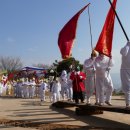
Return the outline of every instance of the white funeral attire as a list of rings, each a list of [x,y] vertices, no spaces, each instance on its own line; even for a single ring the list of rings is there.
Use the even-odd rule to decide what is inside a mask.
[[[70,78],[71,72],[69,72],[67,78],[68,78],[67,82],[68,80],[67,85],[68,83],[68,98],[71,102],[73,99],[73,90],[72,86],[73,88],[72,80]]]
[[[95,90],[95,81],[96,83],[95,79],[96,81],[95,77],[96,79],[95,74],[95,64],[94,66],[95,62],[95,59],[89,58],[90,59],[86,59],[84,62],[84,66],[83,66],[85,74],[86,74],[86,80],[85,80],[86,94],[87,102],[89,105],[90,101],[90,97],[94,94]]]
[[[61,86],[60,82],[56,81],[54,81],[52,87],[51,91],[53,96],[52,102],[54,103],[55,102],[59,101],[60,99]]]
[[[66,96],[68,100],[69,97],[68,95],[69,95],[68,85],[67,80],[67,72],[64,70],[63,70],[61,76],[60,77],[61,81],[60,79],[61,85],[61,94],[63,98],[64,101],[65,99]]]
[[[49,89],[50,93],[49,94],[50,102],[52,102],[53,101],[53,97],[52,88],[54,81],[52,79],[49,83]]]
[[[14,95],[16,98],[16,92],[17,82],[13,82],[12,85],[13,85]]]
[[[34,97],[35,93],[35,88],[36,84],[34,80],[32,81],[30,81],[29,92],[29,97],[32,98]]]
[[[19,88],[18,81],[15,85],[15,97],[19,97]]]
[[[47,89],[47,83],[43,82],[43,84],[42,82],[39,89],[40,93],[39,91],[41,101],[45,101],[46,99],[45,92]]]
[[[125,95],[125,98],[126,106],[130,106],[130,42],[128,42],[127,45],[122,48],[120,52],[122,56],[122,60],[120,72],[122,87],[122,89]]]
[[[102,105],[104,104],[104,100],[107,100],[105,102],[110,104],[111,100],[111,98],[113,90],[113,85],[112,80],[110,74],[108,70],[113,66],[113,62],[111,58],[110,60],[110,58],[105,56],[103,57],[99,55],[95,60],[96,76],[96,100],[100,100],[96,102],[99,102],[100,106],[102,103]],[[106,93],[106,99],[104,98],[104,94]]]
[[[23,87],[22,85],[23,91],[22,89],[23,93],[22,91],[22,97],[25,98],[29,98],[29,83],[30,82],[26,81],[24,82],[23,83]]]
[[[2,96],[2,89],[3,85],[1,81],[0,83],[0,96]]]
[[[16,91],[17,89],[16,93],[16,97],[20,97],[18,98],[22,97],[22,91],[23,87],[22,89],[23,85],[22,87],[23,83],[22,82],[18,82],[16,88],[17,88]]]

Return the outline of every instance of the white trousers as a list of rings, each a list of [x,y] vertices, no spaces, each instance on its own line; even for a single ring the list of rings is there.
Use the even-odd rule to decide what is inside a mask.
[[[53,93],[53,98],[52,102],[55,103],[55,102],[60,101],[60,92],[56,93]]]
[[[111,99],[113,90],[113,86],[111,78],[108,79],[110,80],[106,79],[109,77],[97,77],[96,80],[96,100],[100,103],[104,103],[105,100],[107,100],[105,101],[111,102]],[[104,95],[106,92],[106,99],[105,98],[105,95]]]
[[[121,81],[122,85],[122,89],[125,95],[125,103],[130,105],[130,69],[121,69],[120,71]]]
[[[45,90],[41,90],[40,93],[40,97],[41,101],[45,101]]]

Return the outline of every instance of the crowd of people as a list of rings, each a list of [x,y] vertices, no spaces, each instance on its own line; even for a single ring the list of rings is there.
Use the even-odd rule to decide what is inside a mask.
[[[95,95],[95,105],[97,105],[101,106],[105,104],[112,106],[111,100],[113,89],[113,84],[112,79],[110,73],[111,68],[114,64],[112,58],[110,58],[93,50],[90,57],[84,61],[83,67],[83,71],[79,66],[74,66],[74,68],[73,69],[71,64],[70,69],[71,70],[62,70],[61,75],[58,77],[54,76],[50,76],[48,80],[44,78],[40,80],[38,84],[35,82],[35,78],[30,79],[26,78],[23,78],[16,81],[14,80],[8,83],[8,81],[5,85],[2,79],[0,82],[0,97],[4,92],[8,95],[13,95],[17,98],[30,98],[39,97],[41,102],[42,102],[46,101],[46,97],[49,97],[51,103],[52,102],[53,103],[61,100],[65,100],[69,101],[74,102],[77,104],[82,103],[86,103],[87,105],[91,105],[91,97]],[[126,108],[130,108],[130,71],[130,62],[129,58],[130,52],[130,43],[129,41],[125,47],[121,49],[122,61],[120,75],[121,73],[121,78],[123,91],[125,95]]]

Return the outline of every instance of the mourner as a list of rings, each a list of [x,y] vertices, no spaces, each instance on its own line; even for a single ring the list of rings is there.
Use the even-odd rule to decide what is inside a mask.
[[[84,73],[80,71],[80,67],[78,67],[80,66],[76,67],[74,72],[71,73],[70,78],[72,80],[73,88],[73,98],[76,104],[77,103],[78,105],[79,101],[80,99],[82,104],[83,102],[84,104],[85,94],[85,86],[83,81],[84,81],[86,77],[85,73]]]
[[[122,87],[122,89],[125,95],[125,98],[126,108],[130,108],[130,42],[126,42],[128,43],[120,50],[120,52],[122,56],[122,60],[120,72]]]
[[[113,61],[112,58],[110,58],[104,55],[99,53],[99,55],[95,60],[96,76],[96,104],[100,105],[101,106],[105,104],[103,103],[109,104],[107,105],[112,105],[111,102],[111,98],[113,90],[113,85],[112,80],[110,74],[110,70],[113,65]],[[106,93],[106,99],[104,96]]]
[[[93,49],[93,51],[90,58],[85,60],[84,62],[84,66],[83,66],[85,74],[86,72],[86,77],[85,84],[86,92],[87,104],[88,104],[92,103],[90,102],[90,98],[95,92],[95,79],[96,81],[95,77],[96,79],[95,74],[95,58],[97,55],[97,54]]]

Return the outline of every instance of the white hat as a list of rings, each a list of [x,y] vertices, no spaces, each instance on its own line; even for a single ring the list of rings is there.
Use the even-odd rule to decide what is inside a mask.
[[[59,78],[58,77],[54,80],[59,81]]]
[[[74,67],[71,65],[68,67],[71,69]]]
[[[62,73],[62,75],[66,75],[67,74],[66,70],[63,70]]]
[[[50,73],[54,73],[54,69],[53,71],[51,68]]]

